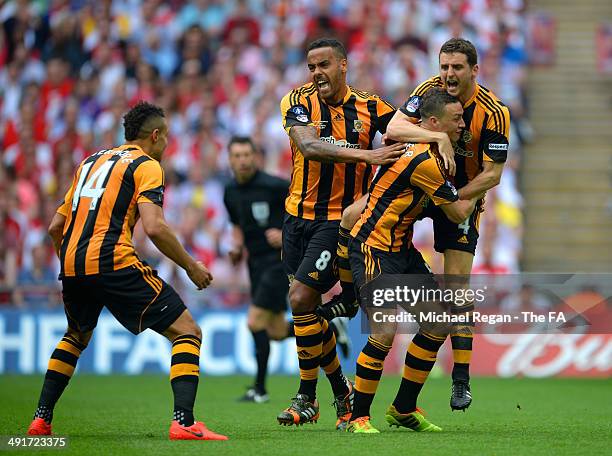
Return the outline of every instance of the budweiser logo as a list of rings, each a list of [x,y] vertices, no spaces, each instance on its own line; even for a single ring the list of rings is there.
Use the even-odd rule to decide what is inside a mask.
[[[530,334],[510,335],[498,334],[482,336],[488,344],[508,347],[498,358],[496,369],[496,374],[502,377],[510,377],[518,375],[524,375],[530,377],[547,377],[562,374],[579,374],[588,372],[596,376],[612,374],[612,336],[607,334],[597,335],[569,334]]]

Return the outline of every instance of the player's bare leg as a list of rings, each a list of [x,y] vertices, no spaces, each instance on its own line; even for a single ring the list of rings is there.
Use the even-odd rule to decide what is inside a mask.
[[[469,368],[471,360],[473,336],[473,325],[454,325],[451,329],[451,340],[454,364],[452,374],[453,384],[450,405],[452,410],[465,410],[470,406],[472,399],[470,384]],[[446,276],[450,278],[452,288],[469,288],[469,281],[474,255],[468,252],[448,249],[444,252],[444,271]],[[473,303],[467,303],[462,306],[455,306],[455,312],[462,313],[469,317],[473,311]]]
[[[170,379],[174,397],[174,412],[169,434],[170,440],[227,440],[226,436],[215,433],[207,429],[204,423],[200,421],[195,421],[193,413],[199,378],[199,358],[202,333],[200,328],[194,320],[189,311],[185,310],[162,334],[172,342],[172,356],[170,374]]]

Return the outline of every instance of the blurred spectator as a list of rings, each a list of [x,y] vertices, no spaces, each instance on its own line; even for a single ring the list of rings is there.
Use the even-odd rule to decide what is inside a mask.
[[[16,287],[13,296],[13,303],[18,306],[26,306],[39,308],[56,306],[61,302],[59,290],[58,271],[50,265],[50,259],[53,251],[48,248],[48,243],[43,243],[35,247],[32,252],[32,266],[29,268],[22,268],[19,272],[16,283]]]
[[[110,0],[91,2],[9,0],[0,3],[0,210],[0,289],[15,286],[18,271],[31,271],[49,219],[70,184],[74,167],[90,153],[123,142],[122,114],[141,98],[163,106],[171,132],[164,162],[167,183],[165,211],[187,246],[212,267],[215,287],[237,290],[188,295],[204,305],[238,305],[245,298],[246,274],[236,272],[221,254],[228,224],[221,197],[222,182],[229,172],[224,146],[233,133],[253,137],[265,156],[265,170],[288,177],[291,172],[291,152],[278,107],[281,95],[309,78],[303,54],[308,41],[316,37],[333,35],[344,41],[350,54],[351,84],[378,93],[399,106],[418,83],[436,73],[439,45],[452,36],[465,36],[479,48],[482,83],[496,92],[512,111],[511,149],[501,185],[487,195],[487,209],[482,218],[482,236],[475,270],[518,271],[522,235],[521,198],[518,188],[522,144],[531,137],[525,93],[526,55],[526,23],[521,0],[383,0],[379,2],[336,0],[251,0],[169,0]],[[431,250],[431,228],[424,222],[416,239],[434,267],[440,267],[440,257]],[[134,237],[142,255],[156,265],[161,259],[135,229]],[[169,280],[181,281],[180,273],[160,265]]]

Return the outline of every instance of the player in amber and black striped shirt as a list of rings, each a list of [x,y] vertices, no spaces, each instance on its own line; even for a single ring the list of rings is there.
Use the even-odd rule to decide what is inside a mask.
[[[468,199],[481,194],[494,187],[499,183],[507,154],[510,123],[509,110],[492,92],[476,82],[479,70],[476,49],[469,41],[459,38],[453,38],[444,43],[439,52],[440,74],[420,84],[407,101],[394,116],[388,127],[388,137],[393,140],[411,142],[432,142],[437,143],[443,160],[458,190],[460,199]],[[458,287],[469,287],[469,280],[478,237],[479,218],[483,205],[482,200],[472,214],[460,223],[451,222],[440,209],[431,205],[426,211],[425,216],[433,218],[435,249],[444,254],[444,271]],[[466,125],[459,141],[453,146],[445,133],[430,131],[416,125],[420,117],[420,104],[423,95],[428,89],[442,87],[459,99],[463,106],[463,118]],[[451,406],[452,410],[465,410],[472,402],[469,381],[469,367],[472,351],[472,325],[454,326],[451,337],[454,361]],[[366,203],[363,198],[344,212],[341,227],[352,227]],[[472,304],[457,307],[454,311],[468,315],[474,309]],[[334,313],[338,303],[333,302],[324,310],[328,313]]]
[[[398,112],[389,126],[389,137],[400,141],[417,140],[440,141],[448,146],[448,138],[440,134],[436,136],[413,124],[418,120],[422,94],[431,87],[443,87],[462,102],[464,112],[463,118],[466,125],[460,139],[454,148],[456,167],[454,181],[461,199],[471,198],[489,190],[499,183],[508,152],[510,120],[509,110],[492,92],[476,82],[479,70],[476,49],[469,41],[454,37],[442,45],[439,55],[440,74],[417,87],[411,96]],[[467,288],[478,238],[479,220],[483,205],[481,200],[474,212],[461,223],[451,222],[439,208],[429,207],[425,216],[433,218],[434,228],[435,249],[444,254],[444,273],[452,277],[456,287]],[[471,360],[473,335],[471,325],[454,326],[451,336],[454,362],[453,375],[453,389],[450,403],[452,410],[465,410],[472,401],[469,383],[469,365]],[[469,314],[473,309],[473,304],[456,307],[456,312]]]
[[[146,233],[160,251],[186,270],[190,278],[199,289],[207,287],[213,278],[206,267],[188,254],[165,222],[162,209],[164,185],[163,172],[159,162],[166,147],[168,130],[163,111],[154,105],[140,102],[124,116],[126,145],[98,152],[83,161],[77,170],[71,186],[48,229],[60,258],[64,305],[68,324],[67,331],[51,356],[35,416],[28,430],[29,435],[50,435],[54,407],[74,372],[80,354],[86,348],[96,326],[102,308],[106,306],[121,324],[136,335],[149,327],[172,341],[170,376],[174,399],[174,414],[169,434],[171,440],[228,440],[225,436],[209,431],[201,422],[194,422],[193,409],[198,384],[201,331],[177,293],[148,266],[137,257],[132,241],[133,228],[140,217]]]
[[[301,424],[318,420],[318,404],[316,400],[316,385],[319,367],[323,368],[330,380],[336,401],[338,418],[337,427],[343,427],[349,414],[352,388],[343,375],[334,349],[335,340],[327,322],[322,320],[314,311],[321,301],[321,295],[329,290],[339,279],[335,269],[339,222],[343,210],[366,192],[371,179],[371,164],[385,164],[395,161],[401,153],[402,146],[398,145],[372,150],[373,139],[377,132],[385,133],[387,124],[395,112],[394,107],[377,97],[346,85],[347,55],[343,45],[335,39],[320,39],[308,45],[307,62],[313,81],[289,92],[282,100],[280,106],[284,127],[291,139],[293,166],[289,195],[285,202],[286,216],[284,221],[282,251],[284,268],[291,281],[289,296],[293,314],[300,370],[300,388],[292,405],[277,416],[280,424]],[[348,289],[352,294],[351,305],[354,300],[353,286],[349,284]]]
[[[403,156],[395,163],[380,168],[370,188],[366,208],[351,232],[350,261],[356,289],[360,289],[381,274],[418,274],[426,277],[425,285],[436,287],[429,268],[411,242],[413,226],[423,209],[423,203],[427,200],[439,207],[452,220],[457,223],[464,219],[474,210],[476,199],[459,200],[458,193],[441,168],[436,143],[408,144]],[[386,420],[390,424],[407,427],[416,431],[440,431],[438,427],[428,422],[416,407],[418,395],[435,361],[438,350],[448,335],[449,327],[443,326],[420,330],[408,348],[402,382],[394,402],[387,410]],[[370,408],[381,377],[386,356],[390,350],[395,334],[395,326],[391,323],[381,323],[375,318],[370,318],[369,325],[371,334],[357,361],[353,412],[347,431],[355,433],[378,433],[369,420]],[[423,128],[444,132],[455,142],[460,138],[464,124],[462,117],[463,110],[459,101],[442,89],[432,89],[424,95],[421,114]],[[364,308],[366,314],[373,309]]]

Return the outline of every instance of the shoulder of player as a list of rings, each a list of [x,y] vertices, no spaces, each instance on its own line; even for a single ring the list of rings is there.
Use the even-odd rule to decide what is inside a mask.
[[[477,104],[488,113],[494,113],[507,112],[509,111],[506,105],[491,91],[478,83],[479,89],[476,99]]]
[[[316,92],[316,88],[314,83],[310,82],[303,85],[297,88],[292,90],[283,97],[283,101],[288,101],[290,105],[300,104],[300,100],[304,97],[307,97],[311,95]]]
[[[414,90],[412,94],[414,96],[422,96],[430,89],[436,87],[443,87],[442,81],[439,75],[430,78],[419,84]]]
[[[387,101],[376,94],[365,91],[360,90],[353,87],[349,85],[351,92],[355,97],[357,102],[368,103],[366,102],[373,101],[377,103],[382,103],[386,105],[390,108],[394,110],[396,109],[392,104]]]

